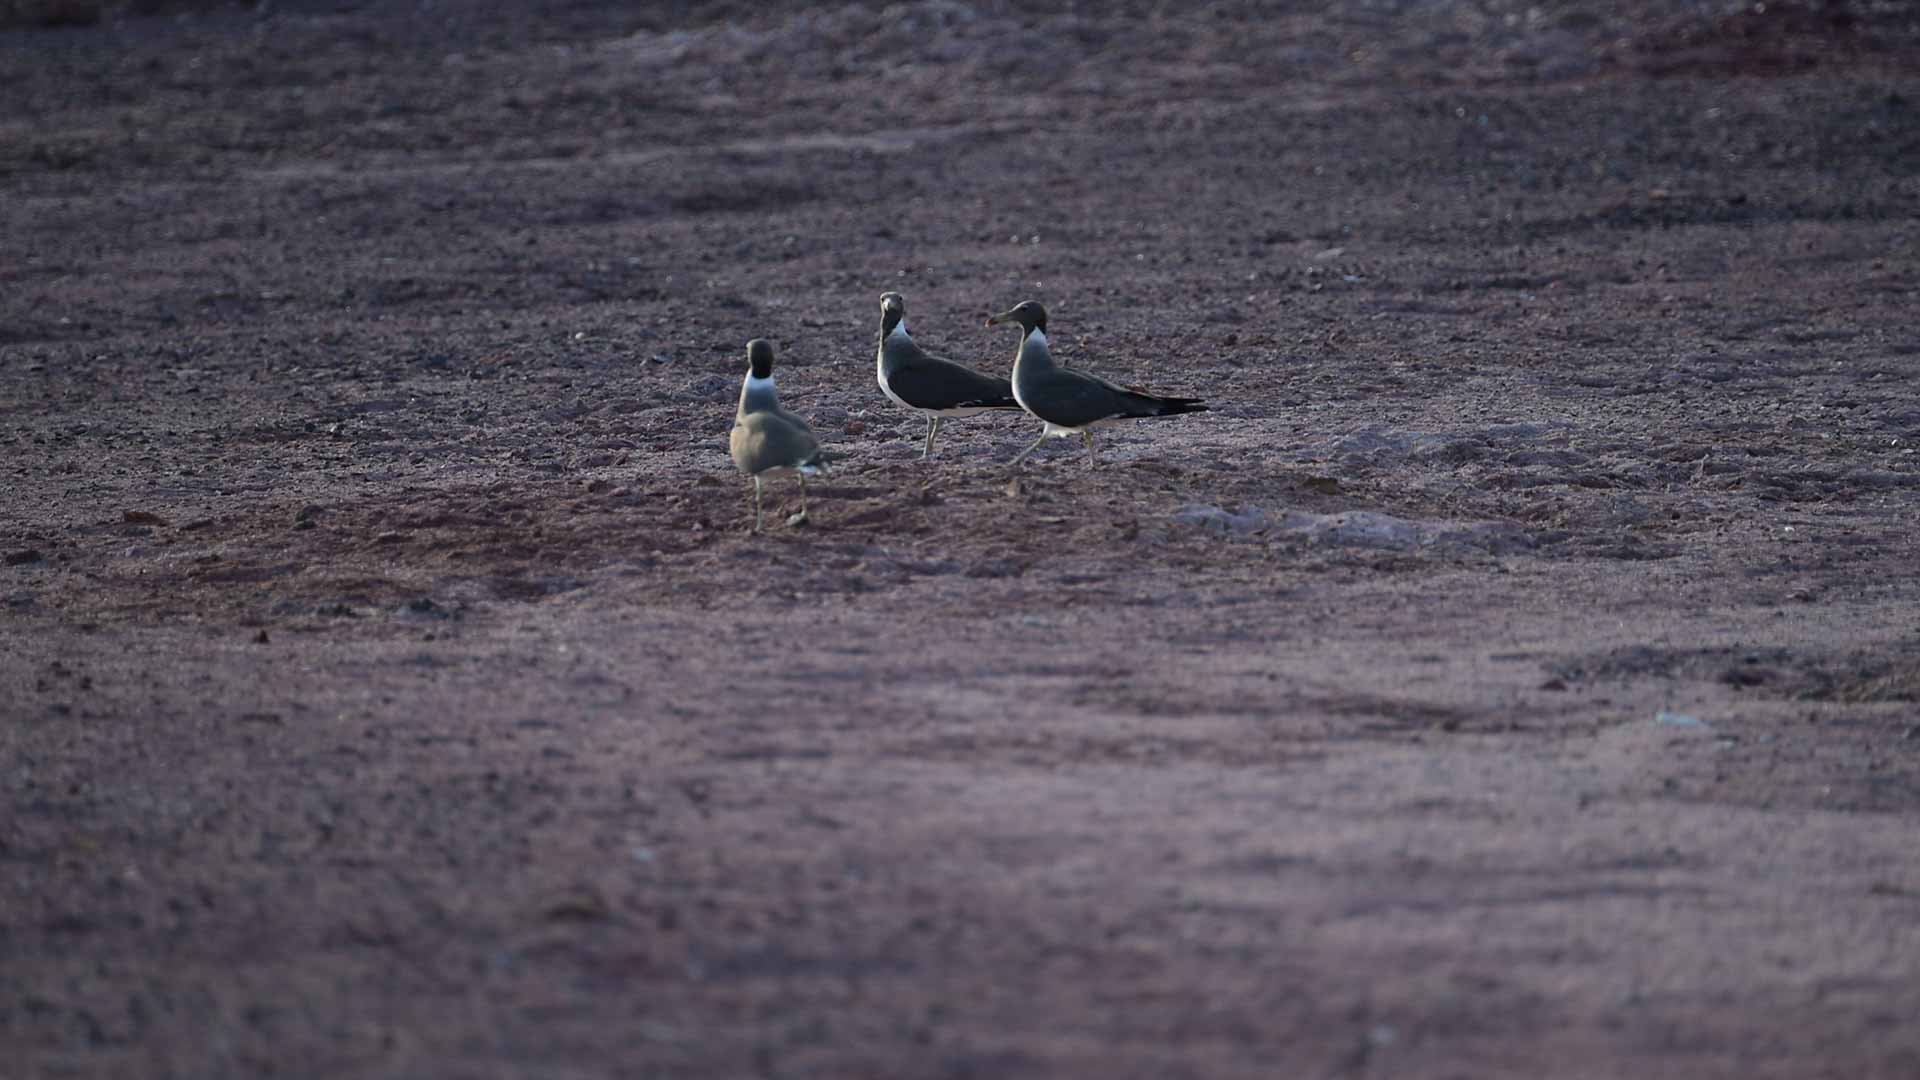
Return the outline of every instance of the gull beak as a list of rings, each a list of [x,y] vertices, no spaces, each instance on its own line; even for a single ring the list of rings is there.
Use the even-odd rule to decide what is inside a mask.
[[[1008,320],[1011,315],[1011,311],[997,314],[989,315],[986,321],[986,326],[993,326],[998,325]]]

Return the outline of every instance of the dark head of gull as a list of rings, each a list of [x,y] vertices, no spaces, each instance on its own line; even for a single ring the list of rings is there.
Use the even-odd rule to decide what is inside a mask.
[[[905,309],[904,298],[900,293],[890,291],[882,294],[880,298],[881,314],[881,335],[884,340],[904,319]]]
[[[775,355],[775,351],[771,342],[766,339],[756,338],[748,342],[747,353],[752,376],[757,379],[765,379],[771,377]]]
[[[986,325],[992,326],[1010,322],[1018,323],[1021,327],[1024,336],[1036,330],[1045,331],[1047,322],[1047,314],[1045,308],[1037,301],[1030,300],[1020,303],[1008,311],[988,317]]]

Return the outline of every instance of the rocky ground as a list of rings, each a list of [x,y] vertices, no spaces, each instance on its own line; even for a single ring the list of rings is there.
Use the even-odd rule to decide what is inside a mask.
[[[8,1076],[1909,1077],[1920,1073],[1920,393],[1920,13],[1898,3],[1106,5],[1047,15],[994,4],[439,3],[8,5],[0,22],[0,1042]],[[1035,424],[992,415],[948,424],[933,462],[917,461],[922,426],[872,384],[878,294],[901,290],[921,344],[988,368],[1010,368],[1015,336],[981,317],[1030,296],[1050,305],[1055,354],[1076,367],[1212,402],[1212,412],[1108,430],[1097,470],[1061,441],[1008,470]],[[805,524],[754,536],[725,440],[750,336],[779,344],[781,392],[838,458]]]

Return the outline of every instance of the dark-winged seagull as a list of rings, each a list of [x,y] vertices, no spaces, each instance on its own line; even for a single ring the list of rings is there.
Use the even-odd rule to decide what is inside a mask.
[[[1046,332],[1047,314],[1040,302],[1028,300],[987,320],[989,326],[1010,322],[1020,324],[1022,335],[1011,382],[1015,398],[1024,410],[1043,422],[1043,431],[1037,440],[1010,463],[1016,466],[1048,438],[1081,435],[1089,454],[1089,468],[1096,464],[1092,428],[1123,419],[1174,415],[1207,410],[1202,399],[1154,395],[1140,390],[1124,388],[1094,376],[1060,367],[1051,357]]]
[[[806,522],[806,478],[826,470],[819,443],[806,421],[780,407],[772,371],[775,355],[773,344],[762,338],[748,342],[749,369],[743,383],[729,445],[732,461],[753,481],[754,533],[762,530],[762,478],[790,474],[799,476],[801,510],[788,524]]]
[[[881,325],[877,359],[877,381],[884,394],[895,403],[929,416],[929,425],[922,460],[929,458],[943,418],[972,415],[987,410],[1014,410],[1019,408],[1008,379],[987,375],[950,360],[926,353],[913,341],[906,326],[904,298],[895,291],[881,295]]]

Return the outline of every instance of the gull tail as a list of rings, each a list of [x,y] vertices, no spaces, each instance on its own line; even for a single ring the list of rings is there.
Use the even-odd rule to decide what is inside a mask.
[[[1209,410],[1204,400],[1199,398],[1161,396],[1135,391],[1128,394],[1128,404],[1134,407],[1129,410],[1130,415],[1145,417],[1178,415]]]

